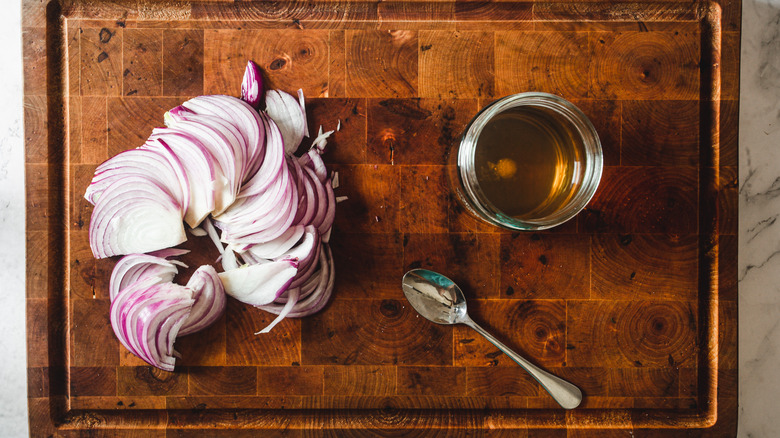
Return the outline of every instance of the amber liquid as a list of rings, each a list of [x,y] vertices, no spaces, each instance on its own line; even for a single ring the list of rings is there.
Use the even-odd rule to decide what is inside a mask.
[[[478,138],[475,154],[475,165],[478,184],[487,199],[499,210],[508,216],[523,220],[546,217],[554,213],[566,204],[576,190],[584,156],[584,144],[574,133],[574,128],[560,116],[540,107],[518,107],[503,112],[494,117],[486,124]]]

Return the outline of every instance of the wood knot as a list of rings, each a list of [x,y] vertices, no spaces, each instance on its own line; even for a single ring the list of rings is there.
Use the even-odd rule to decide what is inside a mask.
[[[108,29],[104,27],[100,30],[99,35],[99,39],[101,43],[108,43],[114,35],[115,33],[112,32]]]
[[[281,69],[285,66],[287,62],[284,58],[278,58],[276,59],[270,63],[269,68],[271,70],[272,70],[276,71]]]
[[[380,306],[380,312],[384,317],[392,318],[398,316],[400,312],[400,307],[401,307],[399,302],[395,300],[383,300]]]

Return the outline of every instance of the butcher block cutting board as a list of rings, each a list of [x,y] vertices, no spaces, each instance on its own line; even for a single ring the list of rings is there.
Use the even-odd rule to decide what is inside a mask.
[[[737,146],[740,1],[618,2],[325,1],[287,2],[100,0],[23,0],[27,209],[27,326],[30,429],[33,436],[371,436],[596,436],[605,437],[734,436],[737,414]],[[94,260],[87,242],[91,207],[82,197],[97,165],[118,152],[141,145],[169,108],[200,94],[238,94],[247,59],[260,64],[269,88],[305,92],[310,130],[342,128],[331,137],[325,159],[341,180],[336,195],[349,197],[338,206],[331,243],[337,272],[332,303],[313,317],[283,320],[270,334],[253,335],[274,317],[231,299],[224,317],[208,330],[176,341],[182,356],[174,372],[160,372],[128,353],[115,338],[109,323],[108,279],[116,259]],[[475,221],[453,199],[444,168],[450,148],[478,109],[499,97],[525,91],[549,91],[571,100],[589,116],[601,136],[605,165],[601,186],[589,206],[572,221],[544,233],[509,233]],[[522,369],[467,327],[437,326],[418,316],[405,300],[399,283],[405,270],[418,267],[440,271],[463,286],[473,318],[531,361],[583,388],[584,403],[572,412],[561,409]],[[212,244],[191,235],[183,261],[192,266],[216,262]]]

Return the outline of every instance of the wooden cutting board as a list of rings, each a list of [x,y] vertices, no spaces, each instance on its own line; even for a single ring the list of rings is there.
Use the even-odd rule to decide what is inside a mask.
[[[218,429],[232,436],[361,436],[393,430],[400,435],[509,436],[728,436],[737,433],[737,145],[740,0],[649,3],[499,2],[157,2],[142,0],[25,0],[23,17],[27,204],[27,326],[30,429],[33,436],[76,436],[86,431],[99,436],[212,436]],[[315,317],[285,320],[268,335],[253,336],[272,316],[231,300],[224,318],[206,332],[177,341],[182,356],[173,374],[151,368],[121,348],[109,326],[107,281],[116,259],[95,261],[87,243],[91,207],[81,198],[97,164],[121,151],[141,145],[166,110],[197,94],[238,94],[244,66],[250,58],[263,67],[269,87],[306,92],[310,129],[342,127],[332,138],[325,160],[340,176],[339,203],[332,240],[337,276],[333,302]],[[591,118],[601,137],[606,161],[602,184],[590,205],[571,222],[545,233],[508,233],[477,222],[452,200],[444,166],[449,149],[476,110],[500,96],[534,90],[556,93],[574,102]],[[437,326],[415,315],[399,288],[402,273],[417,266],[444,272],[464,287],[473,318],[530,360],[582,387],[585,397],[580,409],[564,412],[527,374],[469,328]],[[214,262],[216,254],[204,240],[192,238],[185,246],[196,251],[183,259],[192,266]]]

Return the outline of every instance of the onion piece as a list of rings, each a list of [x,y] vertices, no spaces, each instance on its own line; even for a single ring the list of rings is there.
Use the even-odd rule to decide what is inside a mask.
[[[222,254],[221,262],[224,271],[228,271],[230,270],[237,269],[240,267],[237,260],[235,252],[233,250],[232,245],[228,245]]]
[[[278,258],[290,249],[300,240],[304,233],[304,226],[300,225],[294,225],[277,238],[267,242],[258,244],[248,245],[246,249],[251,255],[257,258],[274,259]]]
[[[190,139],[166,128],[156,128],[148,141],[140,148],[155,150],[162,148],[169,148],[180,160],[187,178],[182,184],[188,184],[188,191],[190,196],[188,205],[185,211],[184,219],[191,228],[197,227],[203,219],[215,209],[215,191],[214,184],[218,177],[210,152],[199,142],[194,142]]]
[[[297,261],[286,260],[275,262],[248,266],[224,272],[218,274],[223,284],[226,293],[244,303],[257,306],[273,302],[288,286],[297,272]]]
[[[198,268],[187,283],[186,287],[192,291],[195,302],[190,313],[179,331],[178,336],[182,336],[200,331],[210,326],[219,319],[225,311],[227,301],[223,285],[215,269],[209,265],[203,265]]]
[[[145,178],[131,176],[116,181],[103,191],[92,213],[89,230],[90,246],[95,257],[102,258],[118,255],[149,252],[178,245],[186,240],[182,219],[181,206],[162,188]]]
[[[265,147],[265,154],[260,167],[253,175],[248,175],[239,193],[239,197],[251,196],[252,195],[262,193],[271,185],[276,181],[281,172],[285,172],[285,155],[283,138],[278,126],[264,113],[260,113],[260,120],[264,129]]]
[[[213,115],[233,124],[243,137],[247,149],[245,155],[247,161],[244,167],[245,171],[239,180],[245,184],[257,173],[267,156],[265,123],[261,114],[244,101],[231,96],[219,95],[210,95],[206,96],[199,96],[185,102],[181,105],[197,114]]]
[[[193,236],[200,237],[206,236],[208,234],[204,229],[199,227],[194,227],[196,228],[191,228],[188,230]],[[338,197],[337,200],[338,202]]]
[[[115,334],[125,348],[151,365],[169,371],[173,370],[175,362],[172,349],[172,345],[181,327],[195,302],[189,289],[172,283],[158,283],[159,278],[148,277],[133,284],[119,293],[111,304],[110,321]],[[161,349],[160,346],[171,347]]]
[[[262,105],[263,87],[262,75],[258,66],[251,59],[247,64],[243,78],[241,88],[241,98],[255,109],[259,109]]]
[[[279,323],[288,315],[298,301],[300,292],[300,288],[292,288],[287,291],[288,295],[288,299],[286,303],[277,317],[267,326],[260,331],[255,333],[255,335],[268,333]]]
[[[301,287],[302,292],[301,297],[287,316],[288,317],[296,318],[308,316],[317,312],[324,308],[328,301],[332,292],[335,278],[333,266],[332,253],[328,245],[322,245],[320,257],[320,268],[317,275],[311,277],[308,283]],[[260,309],[279,315],[285,306],[274,303],[265,305],[259,306]],[[307,294],[306,298],[302,298],[307,287],[314,288]]]
[[[165,150],[157,151],[138,149],[132,149],[120,153],[98,166],[91,183],[87,188],[84,196],[90,203],[94,205],[102,192],[115,181],[133,175],[146,178],[162,188],[186,210],[189,197],[185,187],[180,183],[180,178],[184,175],[179,160],[170,160]]]
[[[316,148],[320,153],[324,152],[327,145],[327,139],[336,131],[332,130],[323,133],[322,126],[320,126],[318,134],[316,138],[312,142],[312,148]]]
[[[277,124],[282,135],[285,154],[292,155],[297,150],[304,136],[308,136],[308,129],[306,121],[305,110],[302,91],[299,92],[299,100],[297,100],[291,95],[283,91],[277,90],[268,90],[266,93],[266,112],[271,119]]]
[[[213,214],[218,214],[225,210],[235,199],[239,190],[246,163],[246,148],[245,141],[238,130],[231,124],[215,116],[181,112],[179,116],[174,116],[169,129],[204,146],[214,159],[216,166],[215,206]]]
[[[166,258],[180,256],[189,253],[189,250],[169,249],[166,249],[148,254],[129,254],[118,261],[113,270],[110,278],[109,287],[110,299],[113,300],[120,291],[139,280],[146,277],[154,277],[158,278],[160,283],[171,282],[178,271],[177,266],[187,267],[184,263],[174,260],[170,261]]]

